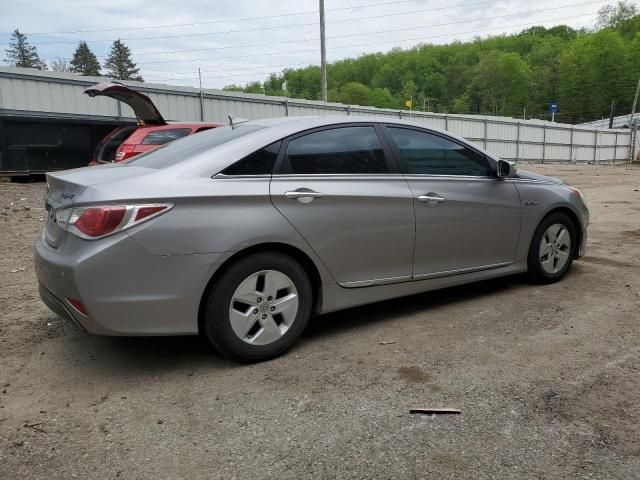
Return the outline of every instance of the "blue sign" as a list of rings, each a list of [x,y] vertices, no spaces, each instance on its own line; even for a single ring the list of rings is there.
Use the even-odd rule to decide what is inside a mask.
[[[558,111],[558,106],[556,101],[553,101],[549,103],[549,112],[557,113]]]

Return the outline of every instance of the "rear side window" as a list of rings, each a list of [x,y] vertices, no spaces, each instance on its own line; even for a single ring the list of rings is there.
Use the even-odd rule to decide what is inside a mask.
[[[223,170],[221,173],[225,175],[267,175],[272,173],[280,148],[282,141],[278,141],[259,150],[249,155]]]
[[[453,141],[431,133],[415,130],[396,127],[386,127],[399,152],[404,165],[405,173],[410,174],[449,175],[482,176],[493,176],[493,171],[485,156]]]
[[[142,144],[149,145],[162,145],[183,137],[188,136],[191,130],[188,128],[180,128],[176,129],[170,129],[153,131],[146,135],[142,141]]]
[[[355,126],[330,129],[316,132],[293,139],[288,143],[287,154],[288,162],[292,173],[297,174],[373,174],[389,172],[384,152],[378,137],[374,128],[370,126]]]

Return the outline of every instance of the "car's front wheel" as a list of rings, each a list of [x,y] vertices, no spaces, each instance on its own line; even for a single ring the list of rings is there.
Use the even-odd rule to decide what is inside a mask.
[[[219,351],[236,361],[253,362],[266,360],[280,355],[294,343],[306,327],[311,313],[313,296],[311,284],[305,270],[291,257],[277,252],[264,252],[248,256],[231,265],[211,286],[206,301],[202,328],[206,336]]]
[[[539,283],[552,283],[558,281],[567,273],[574,259],[577,246],[577,239],[573,222],[566,214],[559,212],[545,217],[535,231],[530,247],[528,259],[528,270],[530,278]]]

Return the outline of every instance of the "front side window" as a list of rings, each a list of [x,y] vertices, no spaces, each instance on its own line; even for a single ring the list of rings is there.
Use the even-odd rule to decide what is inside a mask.
[[[280,149],[282,141],[278,141],[259,150],[238,161],[225,169],[221,173],[225,175],[267,175],[271,174]]]
[[[437,135],[422,131],[396,127],[387,127],[386,130],[397,147],[404,166],[405,174],[452,175],[479,176],[494,176],[494,172],[485,156],[478,153],[453,141]]]
[[[316,132],[293,139],[288,143],[287,156],[291,172],[295,174],[373,174],[388,173],[388,168],[384,151],[374,128],[370,126],[355,126],[330,129]]]
[[[190,132],[190,128],[178,128],[176,129],[170,129],[153,131],[146,135],[142,141],[142,144],[149,145],[163,145],[170,142],[183,137],[188,136]]]

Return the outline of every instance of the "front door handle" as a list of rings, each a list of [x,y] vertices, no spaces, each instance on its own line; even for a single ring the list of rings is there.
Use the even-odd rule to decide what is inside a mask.
[[[309,189],[304,188],[300,188],[295,190],[285,192],[284,195],[287,198],[292,199],[296,199],[302,203],[307,203],[311,202],[315,199],[323,196],[323,194]]]
[[[435,193],[431,192],[427,193],[418,197],[418,200],[422,202],[430,202],[441,203],[446,201],[447,200],[443,197]]]

